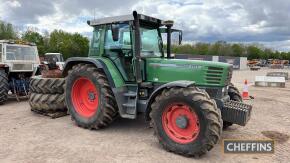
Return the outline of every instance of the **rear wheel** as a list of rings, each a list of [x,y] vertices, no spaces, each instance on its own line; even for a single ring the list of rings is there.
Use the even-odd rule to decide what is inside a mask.
[[[41,113],[51,113],[61,111],[66,111],[65,101],[64,94],[47,94],[31,93],[30,95],[29,102],[31,109],[31,111],[33,111]]]
[[[238,89],[231,83],[229,86],[228,93],[229,97],[230,95],[230,100],[242,102],[243,100],[241,95]],[[233,123],[225,121],[223,121],[223,129],[227,129],[229,127],[233,125]]]
[[[215,103],[215,101],[210,99],[206,92],[200,90],[194,87],[190,87],[188,88],[176,88],[166,89],[159,95],[155,99],[155,100],[151,106],[152,110],[150,115],[154,129],[160,143],[166,150],[186,156],[200,156],[212,149],[219,139],[222,131],[222,121],[220,112]]]
[[[42,114],[65,112],[67,111],[65,104],[64,88],[65,79],[63,78],[44,78],[41,76],[36,76],[32,77],[29,85],[30,95],[29,102],[31,109],[31,111]]]
[[[64,93],[64,89],[65,79],[63,78],[44,78],[41,76],[35,76],[31,78],[30,83],[30,91],[35,93],[52,94],[62,94]]]
[[[8,81],[8,77],[6,73],[4,72],[6,71],[1,71],[0,69],[0,104],[4,104],[7,101],[8,97],[9,86]]]
[[[80,64],[73,66],[72,70],[70,70],[67,78],[66,89],[66,102],[72,118],[78,126],[85,128],[96,129],[103,128],[109,125],[114,120],[118,113],[117,109],[117,105],[114,96],[107,79],[103,72],[92,65],[86,64]]]

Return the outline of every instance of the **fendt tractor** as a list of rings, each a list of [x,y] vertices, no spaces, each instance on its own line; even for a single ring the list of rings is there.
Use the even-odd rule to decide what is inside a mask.
[[[186,156],[200,156],[211,150],[221,137],[222,129],[233,124],[244,126],[250,118],[252,107],[242,102],[238,89],[231,84],[232,68],[230,64],[203,61],[174,59],[171,55],[170,49],[172,32],[179,32],[179,41],[182,37],[182,31],[172,29],[173,21],[165,21],[141,14],[134,11],[132,15],[118,16],[92,20],[87,23],[94,28],[93,35],[88,58],[76,57],[67,59],[62,75],[66,78],[65,100],[71,116],[78,126],[89,129],[99,129],[104,128],[111,124],[117,116],[130,119],[136,119],[138,115],[144,115],[154,129],[156,135],[160,143],[166,150]],[[161,34],[167,31],[167,49],[165,55]]]
[[[7,101],[9,92],[14,95],[18,99],[22,96],[28,96],[29,86],[30,77],[34,75],[37,72],[39,64],[39,58],[37,48],[35,44],[26,42],[20,41],[0,40],[0,104],[5,104],[3,103]]]

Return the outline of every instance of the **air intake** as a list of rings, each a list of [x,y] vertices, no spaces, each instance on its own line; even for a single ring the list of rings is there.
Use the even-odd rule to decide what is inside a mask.
[[[206,75],[205,79],[208,84],[220,84],[221,82],[221,81],[223,74],[223,68],[217,67],[208,67],[206,74]]]

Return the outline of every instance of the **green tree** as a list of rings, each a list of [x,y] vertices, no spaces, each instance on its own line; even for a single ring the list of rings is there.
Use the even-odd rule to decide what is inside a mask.
[[[249,45],[247,49],[248,59],[259,59],[261,55],[259,54],[261,54],[261,50],[256,46],[254,45],[250,45],[250,47]]]
[[[89,40],[85,37],[77,33],[72,34],[70,33],[65,32],[61,30],[54,30],[50,35],[49,44],[49,48],[50,52],[58,52],[62,53],[65,59],[69,58],[70,57],[84,57],[88,55],[89,45]]]
[[[235,44],[237,43],[234,44],[231,46],[233,54],[233,56],[238,57],[240,57],[244,55],[244,49],[242,45],[240,44]]]
[[[15,39],[19,38],[17,36],[17,32],[13,26],[12,24],[4,22],[0,20],[0,40],[3,39]]]
[[[195,50],[198,55],[206,55],[208,53],[209,47],[210,45],[206,43],[202,43],[200,42],[195,45]]]
[[[45,47],[44,43],[44,39],[42,35],[35,31],[28,30],[22,35],[22,39],[26,41],[35,43],[36,44],[38,49],[39,55],[44,55],[47,51],[47,47]]]

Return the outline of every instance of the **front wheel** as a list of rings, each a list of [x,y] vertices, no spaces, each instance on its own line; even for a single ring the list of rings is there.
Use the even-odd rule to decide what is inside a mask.
[[[212,149],[219,139],[222,131],[222,123],[220,111],[217,107],[214,100],[210,99],[206,92],[200,90],[194,87],[190,87],[188,88],[176,88],[166,89],[159,95],[155,99],[155,100],[151,106],[152,110],[150,115],[154,129],[160,143],[166,150],[186,156],[200,156]]]

